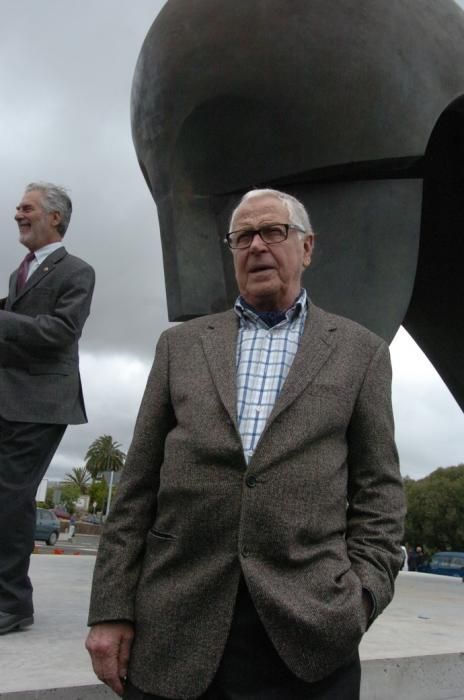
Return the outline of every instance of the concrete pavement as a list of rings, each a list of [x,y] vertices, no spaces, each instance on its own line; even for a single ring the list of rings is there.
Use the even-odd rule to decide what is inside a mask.
[[[362,700],[464,700],[464,584],[458,579],[422,574],[402,572],[397,582],[397,591],[394,601],[366,634],[361,646],[363,666]],[[99,683],[93,674],[84,644],[91,578],[95,557],[46,555],[32,555],[31,576],[35,591],[35,624],[25,630],[0,637],[0,700],[98,700],[118,697]]]
[[[83,644],[86,634],[86,620],[88,608],[91,577],[96,557],[52,555],[32,555],[30,573],[34,588],[35,624],[24,630],[0,637],[0,699],[9,698],[13,692],[15,700],[24,697],[15,695],[17,691],[96,685],[97,680],[93,673]],[[52,696],[57,700],[65,700],[61,693]],[[76,694],[69,699],[76,700]]]

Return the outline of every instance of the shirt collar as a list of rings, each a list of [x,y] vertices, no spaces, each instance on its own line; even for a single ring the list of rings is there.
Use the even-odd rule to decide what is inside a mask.
[[[52,253],[60,248],[64,246],[62,241],[52,243],[48,244],[35,251],[35,257],[39,265]]]
[[[244,300],[240,295],[235,302],[234,309],[240,320],[248,321],[268,327],[273,325],[277,325],[283,321],[290,322],[294,320],[307,308],[308,300],[308,296],[306,290],[302,288],[298,296],[290,307],[286,310],[281,312],[277,311],[267,313],[274,314],[278,317],[277,323],[273,322],[269,323],[265,313],[263,314],[255,309]]]

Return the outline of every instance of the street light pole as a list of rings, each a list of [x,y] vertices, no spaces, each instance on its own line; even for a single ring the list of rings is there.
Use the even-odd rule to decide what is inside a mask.
[[[114,471],[110,471],[110,476],[109,490],[108,494],[107,505],[105,516],[105,520],[109,514],[110,508],[112,492],[113,482]]]

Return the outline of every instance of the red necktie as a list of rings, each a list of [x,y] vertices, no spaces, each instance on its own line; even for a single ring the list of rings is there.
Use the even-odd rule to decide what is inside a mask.
[[[33,252],[29,252],[25,257],[21,263],[18,269],[16,289],[18,293],[24,286],[26,282],[30,263],[35,259],[35,255]]]

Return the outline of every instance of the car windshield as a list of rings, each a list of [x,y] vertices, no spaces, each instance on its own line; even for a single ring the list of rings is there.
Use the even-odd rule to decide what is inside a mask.
[[[450,560],[449,558],[440,556],[434,556],[431,561],[431,566],[436,567],[445,567],[449,566]]]
[[[433,556],[430,564],[432,568],[460,568],[464,566],[464,557],[444,555],[436,555]]]
[[[450,566],[453,568],[460,568],[464,567],[464,557],[453,557],[450,561]]]

